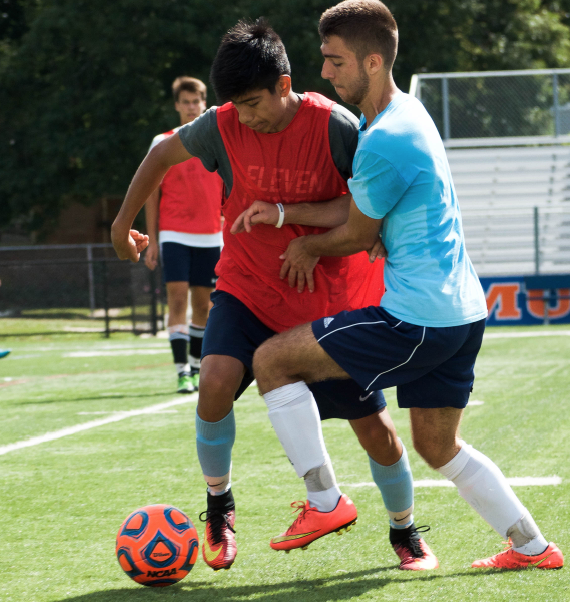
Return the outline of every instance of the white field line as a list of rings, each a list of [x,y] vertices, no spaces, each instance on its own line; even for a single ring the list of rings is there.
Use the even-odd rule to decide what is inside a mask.
[[[167,409],[171,407],[197,401],[198,397],[198,393],[194,393],[169,401],[139,409],[121,412],[100,419],[94,420],[31,438],[27,440],[6,445],[0,447],[0,455],[25,448],[35,446],[83,431],[136,416],[157,413]]]
[[[552,331],[541,331],[537,332],[533,331],[529,331],[498,333],[484,333],[484,339],[502,339],[515,338],[538,337],[565,336],[570,336],[570,330],[554,330]]]
[[[125,411],[95,411],[89,412],[77,412],[77,415],[114,415],[123,413]],[[178,410],[174,409],[167,409],[163,410],[159,410],[152,413],[156,414],[171,414],[178,413]]]
[[[479,406],[484,405],[485,402],[480,400],[469,400],[468,404],[468,408],[470,406]]]
[[[522,477],[508,478],[507,480],[510,486],[553,486],[560,485],[562,481],[561,477],[555,476],[550,477]],[[451,481],[440,479],[426,479],[422,480],[414,481],[414,487],[418,488],[429,487],[456,487]],[[377,487],[376,483],[372,482],[363,482],[354,484],[346,483],[339,483],[339,486],[358,488],[367,487]]]
[[[91,350],[94,346],[99,350],[121,350],[159,348],[161,349],[165,348],[169,350],[168,343],[160,342],[162,343],[145,343],[140,345],[128,344],[106,344],[94,345],[89,347]],[[56,354],[70,350],[79,351],[84,350],[86,346],[80,345],[75,345],[71,344],[64,347],[60,346],[42,347],[33,346],[34,353],[47,352],[47,353]]]
[[[127,350],[127,349],[104,351],[76,351],[62,354],[62,357],[75,358],[82,358],[104,356],[151,355],[171,353],[170,348],[165,347],[160,349],[133,349]]]

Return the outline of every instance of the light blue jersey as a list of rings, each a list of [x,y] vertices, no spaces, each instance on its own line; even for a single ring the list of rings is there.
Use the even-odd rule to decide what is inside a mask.
[[[443,143],[434,123],[420,101],[400,92],[368,128],[362,117],[358,145],[353,164],[354,177],[347,182],[355,202],[362,213],[374,219],[384,218],[382,236],[388,255],[385,266],[386,292],[380,304],[394,317],[419,326],[442,327],[457,326],[481,320],[487,316],[486,300],[481,285],[466,251],[460,211]]]

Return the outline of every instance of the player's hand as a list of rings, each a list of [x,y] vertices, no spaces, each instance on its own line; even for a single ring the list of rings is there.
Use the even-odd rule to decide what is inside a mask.
[[[133,229],[129,230],[126,236],[122,233],[117,231],[116,229],[111,229],[111,237],[113,245],[119,259],[124,260],[128,259],[135,263],[139,261],[141,252],[146,249],[149,243],[149,237]]]
[[[383,258],[389,256],[380,236],[372,248],[368,250],[369,260],[372,264],[378,257]]]
[[[259,224],[277,225],[279,217],[279,210],[275,204],[255,200],[251,206],[236,218],[230,230],[233,235],[245,231],[250,233],[254,225]]]
[[[145,259],[145,264],[150,270],[154,270],[158,264],[158,245],[156,241],[150,242],[150,240],[145,254],[144,261]]]
[[[315,257],[307,253],[304,248],[304,241],[305,237],[298,237],[290,242],[287,249],[280,257],[284,262],[280,271],[280,278],[283,279],[288,275],[288,282],[290,287],[296,287],[299,293],[303,292],[305,285],[307,285],[309,292],[314,292],[315,288],[313,273],[315,267],[319,261],[319,257]]]

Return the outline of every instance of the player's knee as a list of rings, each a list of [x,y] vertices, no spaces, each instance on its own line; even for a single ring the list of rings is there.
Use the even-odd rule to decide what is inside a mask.
[[[196,303],[192,302],[192,316],[193,320],[204,324],[207,319],[209,312],[209,302],[201,303]]]
[[[179,296],[171,295],[168,300],[169,310],[172,314],[185,314],[187,306],[187,301],[185,296]]]
[[[198,407],[198,415],[204,420],[211,422],[215,422],[220,420],[230,411],[233,404],[235,393],[235,385],[229,382],[220,376],[216,377],[211,371],[201,371]]]
[[[355,432],[361,446],[365,451],[369,452],[379,445],[386,443],[386,432],[374,423],[368,424],[366,429],[361,429]]]
[[[217,399],[224,399],[228,398],[232,400],[235,394],[235,384],[229,380],[225,378],[223,374],[216,370],[208,369],[201,369],[200,378],[200,391],[208,394],[208,396]]]
[[[397,462],[398,458],[401,454],[397,433],[391,421],[388,423],[383,422],[380,414],[375,414],[366,418],[350,422],[353,429],[362,448],[373,458],[381,458],[385,464],[384,460],[388,459],[388,464]]]
[[[271,371],[272,361],[272,355],[271,346],[268,342],[264,342],[254,353],[252,365],[254,374],[259,384],[260,378],[262,382],[265,378],[265,375]]]
[[[415,436],[413,440],[414,449],[430,467],[436,469],[441,467],[446,463],[446,459],[449,455],[450,445],[445,441],[419,437]]]

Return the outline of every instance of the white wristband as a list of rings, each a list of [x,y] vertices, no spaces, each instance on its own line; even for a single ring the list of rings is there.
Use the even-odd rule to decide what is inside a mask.
[[[277,222],[275,226],[277,228],[281,228],[284,222],[284,208],[282,203],[277,203],[276,205],[278,209],[279,213],[279,217]]]

